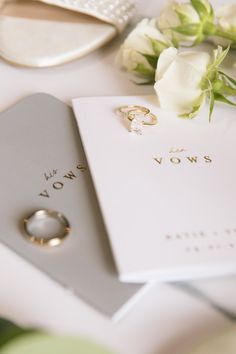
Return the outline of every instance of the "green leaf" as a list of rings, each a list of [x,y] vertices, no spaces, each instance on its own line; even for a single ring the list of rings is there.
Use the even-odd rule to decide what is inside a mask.
[[[204,19],[208,14],[208,12],[206,8],[202,3],[201,1],[197,0],[191,0],[191,3],[194,8],[198,14],[200,18],[200,19]]]
[[[214,12],[212,7],[209,1],[207,0],[191,0],[191,3],[194,8],[198,14],[201,20],[206,20],[206,18],[210,18],[214,17]]]
[[[155,70],[152,69],[147,67],[146,65],[142,63],[138,63],[135,69],[134,68],[134,72],[135,72],[140,75],[149,77],[151,78],[155,76]]]
[[[203,32],[206,36],[210,36],[215,34],[216,30],[216,27],[214,23],[210,21],[205,21],[203,25]]]
[[[201,25],[197,23],[193,23],[191,24],[185,24],[172,28],[172,30],[181,34],[188,36],[194,36],[198,35],[201,29]]]
[[[199,33],[196,38],[192,46],[194,47],[195,46],[200,44],[204,41],[205,37],[202,32],[199,32]]]
[[[198,103],[196,103],[195,107],[194,105],[192,111],[184,114],[179,115],[180,118],[189,119],[193,119],[200,111],[203,106],[203,105],[205,101],[206,93],[205,95],[204,91],[200,97],[199,96]]]
[[[147,54],[140,53],[148,62],[153,69],[156,70],[157,66],[158,58],[158,56],[151,55]]]
[[[176,34],[172,33],[172,37],[171,41],[174,47],[178,49],[179,47],[179,42],[177,37]]]
[[[230,48],[230,46],[229,46],[224,50],[219,46],[217,50],[213,52],[215,52],[215,60],[213,64],[214,67],[217,68],[218,68],[220,64],[224,61],[229,52]]]
[[[29,330],[23,329],[18,326],[15,325],[11,322],[4,319],[0,318],[0,349],[10,341],[15,339],[17,337],[27,334],[34,333],[34,331],[33,330]]]
[[[159,56],[163,50],[167,49],[170,45],[166,43],[159,40],[154,39],[150,37],[147,38],[150,40],[152,47],[153,50],[156,56]]]
[[[228,99],[223,95],[218,93],[217,93],[213,96],[215,96],[214,99],[215,97],[215,101],[224,102],[222,103],[228,104],[232,106],[236,107],[236,104]]]
[[[232,31],[226,31],[222,30],[219,26],[216,26],[214,35],[220,37],[221,37],[228,40],[233,42],[233,43],[229,45],[233,48],[235,48],[236,40],[236,33]]]
[[[214,76],[218,75],[218,68],[222,62],[223,62],[227,55],[230,49],[230,47],[226,48],[228,49],[223,50],[222,47],[219,46],[217,50],[214,51],[215,58],[214,62],[210,65],[209,65],[207,73],[207,77],[211,80],[213,80]]]
[[[180,118],[189,119],[193,119],[199,112],[201,108],[201,105],[197,105],[199,106],[194,106],[191,112],[187,113],[186,113],[179,115]]]
[[[223,76],[231,83],[235,86],[236,86],[236,80],[231,77],[225,73],[220,71],[219,70],[219,74]]]
[[[174,8],[175,13],[178,15],[179,19],[181,24],[188,24],[192,21],[188,12],[186,12],[186,7],[182,6],[182,4],[177,4]]]
[[[154,85],[155,84],[155,80],[149,80],[147,81],[138,82],[136,81],[131,81],[134,83],[139,86]]]
[[[220,93],[222,90],[224,86],[224,82],[218,78],[216,78],[216,79],[212,81],[212,90],[216,93]]]
[[[218,49],[219,53],[219,54],[217,58],[217,62],[218,66],[224,61],[229,52],[230,48],[230,46],[229,46],[224,50],[220,50],[220,48]]]
[[[2,332],[7,330],[12,327],[15,327],[13,328],[18,327],[11,322],[5,319],[1,318],[0,319],[0,334],[2,334]]]
[[[189,17],[185,14],[177,9],[175,11],[177,14],[179,18],[181,24],[189,24]]]
[[[235,84],[232,84],[232,82],[228,80],[232,78],[229,77],[229,79],[218,72],[217,73],[216,78],[213,80],[211,80],[213,90],[215,93],[219,93],[225,95],[232,96],[236,96],[236,89]],[[236,83],[236,82],[233,78],[232,81]]]
[[[219,93],[225,94],[229,96],[236,96],[236,88],[233,87],[229,85],[223,84],[221,90],[220,89]]]
[[[210,102],[209,117],[209,122],[211,122],[212,114],[214,109],[215,99],[214,92],[212,91],[210,91]]]

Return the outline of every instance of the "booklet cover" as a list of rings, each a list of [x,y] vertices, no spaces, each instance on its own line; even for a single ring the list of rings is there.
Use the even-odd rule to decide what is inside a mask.
[[[207,109],[193,120],[185,120],[157,108],[156,98],[152,96],[79,98],[72,101],[83,143],[118,269],[122,281],[146,282],[151,279],[166,281],[189,279],[200,277],[219,275],[236,272],[236,152],[236,125],[235,112],[232,108],[221,105],[216,107],[211,123],[209,123]],[[115,113],[116,109],[124,105],[141,105],[151,110],[158,118],[158,125],[145,127],[142,136],[129,132],[123,118]]]
[[[26,98],[8,110],[0,114],[0,145],[1,179],[0,191],[1,209],[0,240],[9,247],[59,283],[105,314],[116,319],[122,316],[149,285],[122,284],[119,280],[110,249],[87,164],[81,144],[72,109],[52,96],[44,94],[36,94]],[[63,213],[71,225],[71,232],[61,245],[53,248],[45,246],[41,247],[29,242],[24,238],[22,229],[23,219],[33,212],[39,209],[51,209]]]

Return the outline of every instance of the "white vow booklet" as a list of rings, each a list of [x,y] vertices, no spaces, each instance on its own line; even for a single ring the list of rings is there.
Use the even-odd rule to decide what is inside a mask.
[[[148,285],[124,284],[119,281],[95,193],[74,117],[72,109],[57,99],[47,94],[36,94],[26,98],[6,111],[0,114],[0,145],[1,179],[0,191],[1,209],[0,241],[5,244],[45,273],[103,313],[115,319],[119,319],[148,287]],[[63,213],[71,225],[71,232],[61,245],[53,248],[38,246],[29,242],[24,237],[23,220],[37,209],[51,209]]]
[[[211,123],[209,123],[207,107],[195,120],[184,120],[157,108],[156,97],[130,97],[76,98],[73,104],[80,132],[113,251],[121,280],[137,282],[147,281],[151,279],[166,281],[178,280],[217,275],[236,272],[236,122],[235,109],[221,105],[216,107]],[[123,105],[138,105],[145,106],[158,116],[158,125],[144,128],[144,134],[140,136],[128,131],[122,118],[115,113],[116,108]]]

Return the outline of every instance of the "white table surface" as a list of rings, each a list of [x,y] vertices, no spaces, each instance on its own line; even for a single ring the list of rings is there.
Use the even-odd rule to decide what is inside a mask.
[[[149,292],[141,300],[127,315],[123,320],[115,324],[71,294],[5,247],[0,244],[0,315],[5,316],[24,325],[38,326],[56,332],[83,335],[93,338],[113,349],[116,353],[125,354],[181,354],[188,353],[192,346],[207,337],[215,334],[232,323],[227,318],[203,301],[169,285],[157,285]],[[80,60],[59,67],[44,69],[27,69],[11,66],[0,60],[0,110],[2,111],[27,95],[38,92],[44,92],[52,94],[69,104],[72,97],[82,96],[148,94],[152,92],[152,87],[136,86],[126,74],[114,66],[114,58],[121,41],[119,37],[104,48]],[[236,313],[236,277],[227,277],[195,282],[197,286],[221,305]],[[139,9],[139,16],[152,15],[157,14],[163,0],[154,0],[144,1],[140,0]],[[218,5],[224,2],[215,0],[213,4]],[[1,200],[0,215],[4,207]]]

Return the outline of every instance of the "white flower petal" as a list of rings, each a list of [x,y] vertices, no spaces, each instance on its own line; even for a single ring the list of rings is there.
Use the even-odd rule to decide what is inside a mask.
[[[211,58],[209,54],[205,52],[199,52],[187,51],[179,54],[179,56],[186,64],[187,65],[191,65],[194,69],[203,74],[205,73],[208,65],[209,65]]]
[[[165,30],[170,27],[175,27],[181,24],[178,16],[176,12],[175,11],[175,7],[179,4],[175,1],[169,1],[162,10],[158,19],[158,25],[161,30]]]
[[[131,71],[136,67],[138,63],[143,63],[149,70],[151,67],[147,61],[140,53],[152,55],[155,55],[150,38],[161,41],[168,44],[166,39],[156,27],[156,20],[154,19],[151,20],[147,19],[142,20],[128,36],[121,47],[116,60],[120,65],[129,71]]]
[[[164,78],[156,83],[155,88],[159,99],[160,107],[167,109],[176,110],[180,114],[184,113],[187,111],[191,111],[191,109],[195,104],[198,100],[202,93],[202,92],[199,86],[202,78],[201,74],[190,66],[180,61],[176,61],[171,64],[169,68],[166,72]]]
[[[180,4],[176,1],[172,0],[167,3],[167,4],[162,10],[160,15],[158,19],[158,26],[165,36],[171,40],[175,39],[180,42],[194,42],[197,36],[189,36],[178,33],[172,29],[182,24],[179,16],[177,11],[181,11],[188,19],[188,23],[199,23],[200,19],[196,11],[191,4],[185,3]]]
[[[158,61],[157,66],[156,76],[156,80],[160,80],[162,78],[170,64],[171,64],[176,57],[178,53],[178,51],[176,48],[172,47],[169,48],[164,50],[161,54]]]
[[[201,52],[184,52],[178,53],[177,49],[169,48],[160,55],[159,62],[157,68],[157,81],[154,87],[159,101],[160,107],[165,109],[174,111],[180,114],[190,113],[193,109],[201,104],[204,95],[201,86],[202,79],[206,74],[208,65],[210,61],[210,57],[209,54]]]
[[[137,26],[128,36],[125,41],[124,44],[125,47],[128,47],[144,53],[152,54],[153,50],[150,42],[147,37],[158,40],[162,41],[165,43],[166,41],[164,37],[158,29],[154,26],[155,20],[153,21],[154,20],[143,19]]]
[[[199,23],[200,19],[198,14],[191,4],[186,3],[182,3],[182,4],[177,5],[179,10],[180,10],[182,14],[183,14],[189,18],[189,22],[194,23]]]
[[[159,103],[160,107],[166,110],[174,111],[175,112],[179,114],[183,114],[191,112],[193,108],[198,102],[201,96],[202,92],[201,90],[185,91],[171,91],[169,85],[164,84],[164,83],[159,82],[155,84],[155,90],[156,90]]]
[[[136,67],[138,63],[142,63],[146,66],[151,68],[143,56],[139,53],[128,48],[124,48],[121,52],[120,50],[119,56],[117,57],[117,61],[118,59],[120,63],[126,63],[126,65],[125,66],[128,71],[133,71]]]
[[[236,31],[236,4],[232,4],[230,5],[226,5],[220,8],[216,11],[216,16],[222,29],[226,31]]]

